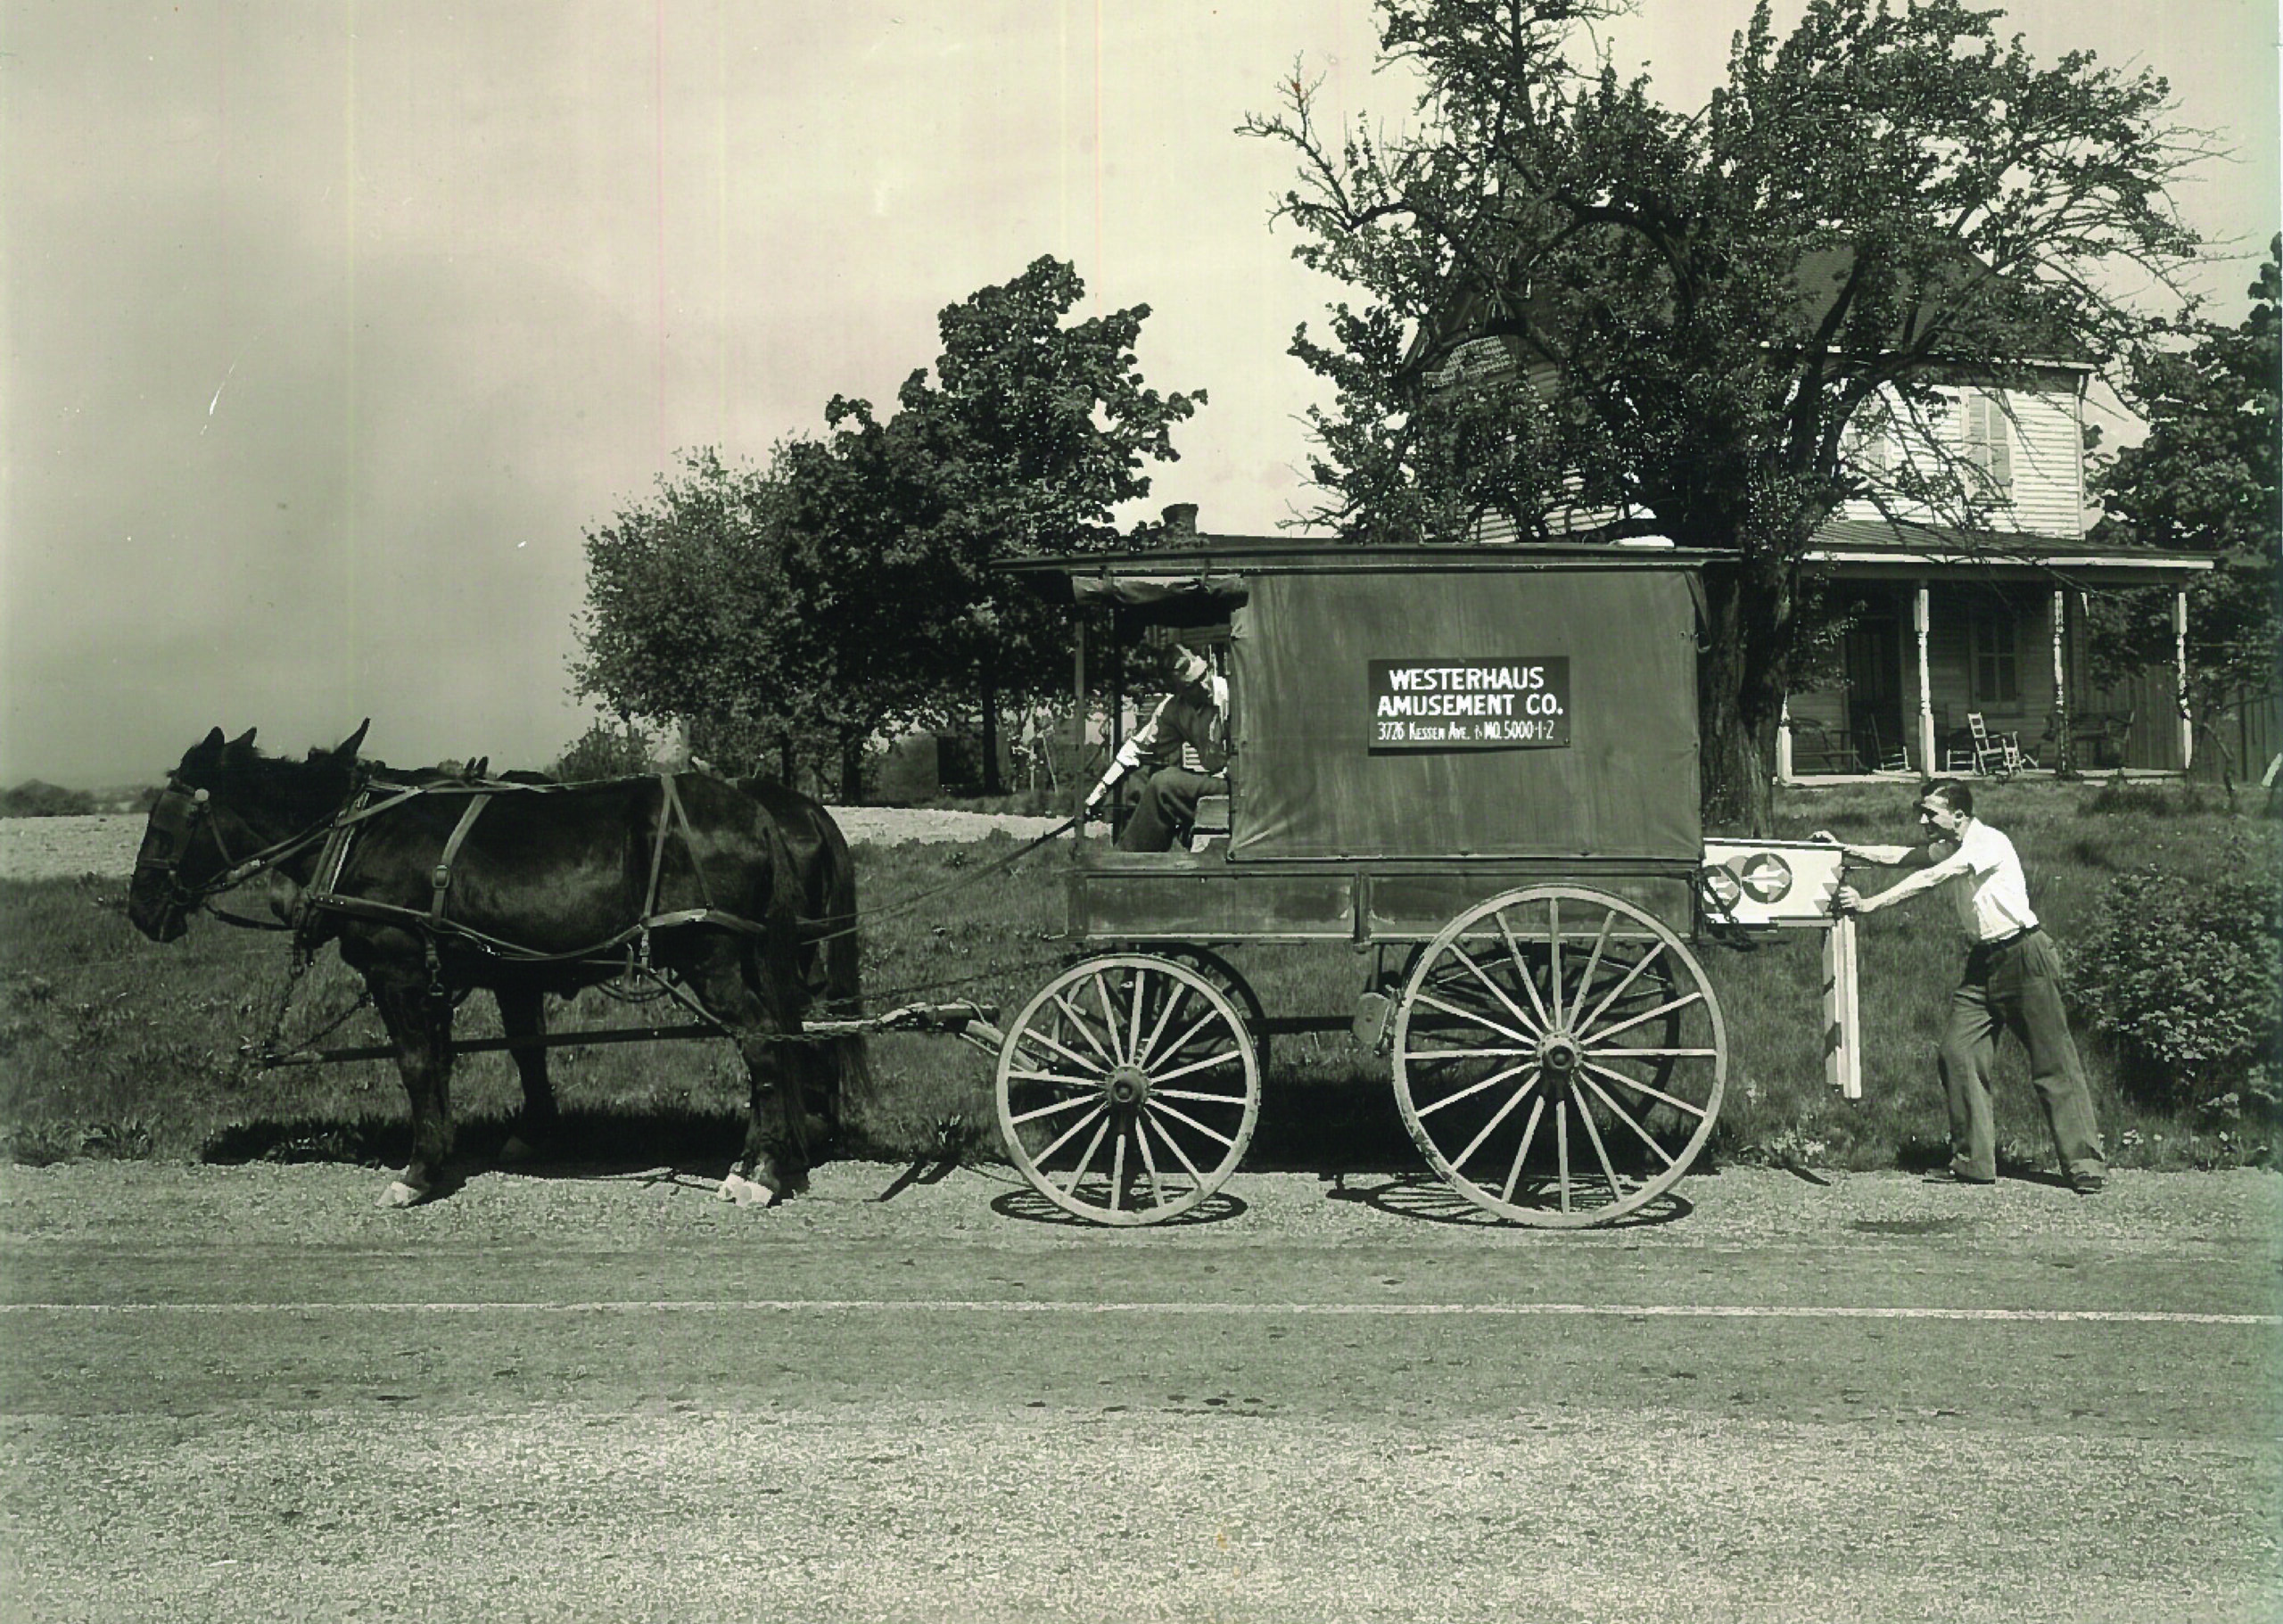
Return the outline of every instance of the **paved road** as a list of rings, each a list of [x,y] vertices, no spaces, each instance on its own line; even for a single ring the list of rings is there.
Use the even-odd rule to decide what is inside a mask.
[[[12,1458],[4,1502],[5,1603],[19,1618],[1636,1620],[2274,1619],[2279,1606],[2279,1181],[2269,1175],[2122,1175],[2094,1202],[2036,1183],[1961,1191],[1891,1175],[1806,1180],[1741,1169],[1685,1182],[1670,1222],[1577,1236],[1493,1230],[1413,1183],[1240,1175],[1214,1221],[1137,1234],[1073,1229],[1019,1188],[977,1172],[899,1188],[894,1167],[827,1168],[813,1194],[775,1214],[731,1208],[684,1180],[476,1177],[449,1200],[405,1215],[371,1211],[377,1175],[337,1167],[15,1169],[0,1200],[0,1414]]]

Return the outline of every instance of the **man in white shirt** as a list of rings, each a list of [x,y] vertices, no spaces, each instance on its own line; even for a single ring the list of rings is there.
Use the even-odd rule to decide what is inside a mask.
[[[1173,686],[1141,728],[1125,741],[1085,803],[1086,816],[1092,816],[1116,784],[1151,756],[1171,757],[1146,778],[1135,811],[1117,841],[1121,850],[1163,853],[1193,823],[1200,797],[1228,795],[1227,768],[1231,752],[1228,686],[1202,652],[1178,642],[1168,650],[1166,669]]]
[[[2080,1193],[2096,1193],[2105,1182],[2105,1160],[2084,1074],[2060,997],[2058,959],[2029,903],[2024,875],[2014,845],[2003,833],[1974,818],[1971,790],[1962,783],[1937,780],[1922,789],[1917,811],[1925,838],[1918,846],[1855,846],[1819,829],[1813,837],[1861,862],[1916,870],[1884,891],[1867,896],[1843,884],[1835,894],[1842,911],[1866,915],[1932,890],[1947,888],[1971,947],[1937,1057],[1949,1114],[1952,1180],[1979,1185],[1996,1182],[1996,1166],[1990,1078],[1999,1034],[2011,1027],[2029,1048],[2032,1084],[2047,1115],[2065,1176]]]

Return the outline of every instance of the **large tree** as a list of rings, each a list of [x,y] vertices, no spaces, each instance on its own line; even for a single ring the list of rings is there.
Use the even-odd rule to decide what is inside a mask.
[[[998,791],[997,731],[1002,699],[1057,691],[1067,679],[1069,638],[1064,618],[991,567],[996,561],[1028,553],[1098,550],[1147,537],[1162,527],[1146,519],[1120,532],[1114,510],[1150,492],[1150,463],[1178,460],[1170,431],[1207,400],[1204,390],[1163,394],[1145,383],[1135,354],[1146,304],[1071,322],[1085,286],[1070,264],[1042,257],[1008,283],[985,288],[940,313],[935,372],[914,371],[899,390],[895,413],[878,423],[868,401],[835,399],[827,411],[836,433],[822,452],[838,460],[846,477],[840,487],[795,477],[796,490],[828,492],[828,505],[802,526],[821,542],[868,529],[910,559],[910,596],[885,609],[883,633],[905,647],[951,713],[981,719],[986,793]]]
[[[1356,538],[1461,542],[1487,517],[1591,540],[1652,534],[1735,555],[1713,572],[1702,697],[1707,815],[1766,830],[1774,733],[1792,677],[1826,648],[1838,614],[1802,565],[1817,527],[1857,495],[1969,527],[1988,520],[1993,492],[1960,458],[1916,465],[1903,486],[1858,464],[1853,430],[1866,412],[1933,410],[1937,383],[2005,385],[2040,360],[2103,365],[2145,347],[2160,317],[2114,296],[2121,271],[2163,288],[2195,246],[2163,190],[2196,142],[2166,125],[2167,87],[2151,73],[2121,75],[2077,53],[2045,67],[1957,1],[1812,0],[1797,28],[1780,38],[1764,3],[1733,43],[1726,81],[1699,111],[1671,111],[1594,56],[1594,24],[1628,8],[1623,0],[1381,0],[1382,65],[1413,74],[1420,87],[1414,127],[1396,134],[1319,127],[1311,84],[1296,71],[1279,111],[1249,119],[1246,131],[1290,145],[1301,174],[1278,213],[1305,236],[1295,254],[1368,296],[1333,310],[1328,338],[1299,330],[1293,352],[1336,387],[1335,403],[1315,414],[1317,519]]]
[[[2097,481],[2106,511],[2102,528],[2121,540],[2155,548],[2213,553],[2216,567],[2188,589],[2188,706],[2208,746],[2218,752],[2226,778],[2237,769],[2218,723],[2251,700],[2276,691],[2279,633],[2277,559],[2283,539],[2283,416],[2278,395],[2283,375],[2283,238],[2278,236],[2249,293],[2253,307],[2235,326],[2199,320],[2185,326],[2188,348],[2143,356],[2124,383],[2123,397],[2150,425],[2142,441],[2118,453]],[[2143,593],[2102,604],[2094,613],[2096,665],[2111,678],[2173,656],[2170,593]]]
[[[821,739],[837,768],[843,798],[861,798],[862,747],[886,728],[935,716],[982,716],[987,773],[995,775],[999,697],[1058,685],[1068,657],[1063,628],[989,565],[1017,553],[1100,548],[1158,528],[1144,522],[1121,538],[1113,509],[1150,491],[1147,462],[1174,459],[1169,432],[1205,400],[1203,392],[1162,395],[1144,384],[1133,353],[1146,305],[1067,323],[1084,287],[1069,265],[1042,258],[1009,283],[987,288],[940,313],[938,360],[910,375],[885,419],[865,400],[836,397],[827,405],[827,434],[780,446],[764,468],[730,467],[711,450],[688,456],[678,475],[588,535],[589,588],[575,683],[623,713],[684,722],[706,754],[738,770],[787,765],[796,743]]]

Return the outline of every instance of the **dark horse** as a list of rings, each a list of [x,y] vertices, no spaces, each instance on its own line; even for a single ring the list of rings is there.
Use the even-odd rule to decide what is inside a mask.
[[[309,949],[330,939],[366,982],[387,1029],[411,1104],[412,1154],[406,1173],[385,1189],[383,1206],[408,1206],[435,1193],[446,1173],[453,1134],[448,1092],[453,1010],[470,988],[493,992],[510,1041],[542,1033],[541,1000],[639,972],[658,976],[737,1042],[752,1083],[744,1150],[721,1185],[723,1197],[764,1206],[804,1184],[813,1139],[837,1124],[845,1088],[861,1078],[861,1039],[803,1040],[802,1014],[814,993],[854,1015],[858,1000],[853,870],[837,828],[816,804],[772,785],[741,787],[697,772],[557,786],[507,786],[416,774],[425,782],[376,779],[359,766],[363,728],[339,746],[299,762],[268,756],[217,729],[185,754],[151,814],[129,894],[129,920],[155,941],[179,939],[193,909],[230,886],[263,876]],[[515,1048],[525,1099],[516,1138],[542,1141],[556,1116],[541,1048]]]

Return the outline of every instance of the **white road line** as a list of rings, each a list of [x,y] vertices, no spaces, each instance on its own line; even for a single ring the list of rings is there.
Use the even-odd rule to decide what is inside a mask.
[[[580,1315],[611,1314],[922,1314],[1228,1316],[1486,1317],[1859,1320],[2015,1323],[2073,1323],[2283,1327],[2283,1315],[2099,1309],[1837,1306],[1515,1303],[1092,1302],[980,1299],[658,1299],[560,1302],[264,1302],[30,1303],[0,1304],[0,1315],[85,1314],[94,1316],[378,1314],[449,1315],[486,1314]]]

